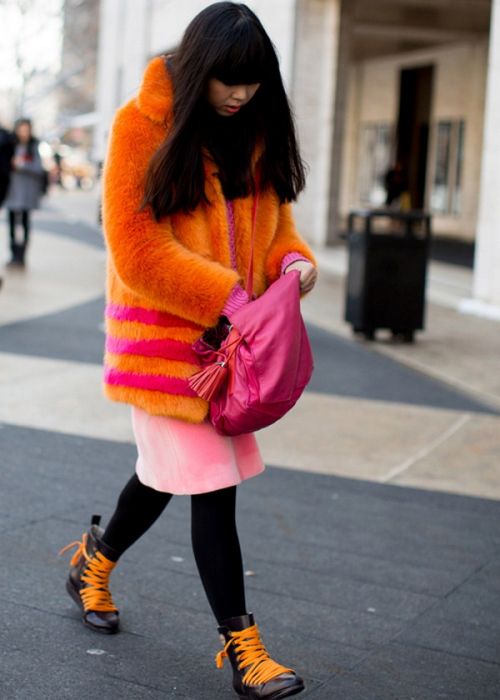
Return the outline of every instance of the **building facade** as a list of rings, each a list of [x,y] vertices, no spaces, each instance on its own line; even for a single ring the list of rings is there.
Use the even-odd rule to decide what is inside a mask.
[[[96,87],[99,38],[100,0],[65,0],[63,6],[63,42],[61,54],[61,68],[59,78],[58,98],[59,108],[59,131],[65,135],[72,130],[78,130],[78,140],[88,148],[92,140],[94,126],[98,120],[96,109]]]
[[[344,0],[248,0],[247,4],[257,12],[278,50],[284,79],[295,112],[303,156],[309,168],[308,186],[296,206],[296,217],[302,234],[317,247],[337,243],[350,209],[385,204],[385,175],[397,163],[404,174],[407,206],[431,210],[435,234],[476,242],[474,299],[468,301],[468,309],[500,316],[500,277],[494,273],[500,261],[500,232],[496,225],[500,207],[500,144],[495,125],[500,123],[500,0]],[[101,119],[96,136],[96,155],[102,158],[112,116],[118,105],[133,95],[140,83],[143,68],[150,57],[175,48],[192,16],[210,3],[199,0],[102,0],[101,9],[97,104]]]

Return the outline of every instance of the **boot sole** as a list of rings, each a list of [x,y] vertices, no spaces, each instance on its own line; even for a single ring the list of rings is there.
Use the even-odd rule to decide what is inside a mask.
[[[85,611],[79,594],[72,581],[69,576],[66,581],[66,589],[68,593],[83,614],[81,619],[84,625],[91,630],[101,634],[115,634],[119,631],[119,627],[112,629],[107,629],[102,627],[98,627],[93,625],[86,620],[85,615]]]
[[[299,693],[305,690],[305,685],[303,685],[294,687],[296,688],[283,689],[271,695],[267,696],[265,700],[282,700],[285,698],[290,697]],[[237,693],[239,697],[245,700],[251,700],[251,696],[247,695],[242,695]]]

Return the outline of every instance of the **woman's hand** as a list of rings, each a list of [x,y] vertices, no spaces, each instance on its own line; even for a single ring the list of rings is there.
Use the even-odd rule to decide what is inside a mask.
[[[24,169],[26,165],[26,158],[22,156],[17,156],[12,159],[11,164],[13,169],[16,170]]]
[[[313,264],[309,262],[298,260],[288,265],[285,270],[285,275],[292,270],[298,270],[300,273],[300,289],[301,293],[306,293],[312,290],[317,280],[317,270]]]

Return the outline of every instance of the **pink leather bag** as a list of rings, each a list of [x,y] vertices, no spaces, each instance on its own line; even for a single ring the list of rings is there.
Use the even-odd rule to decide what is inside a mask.
[[[211,346],[203,337],[193,346],[204,366],[202,370],[191,377],[189,383],[199,396],[210,401],[210,419],[218,433],[233,436],[259,430],[275,422],[292,408],[309,382],[313,369],[312,351],[300,310],[300,273],[294,270],[278,279],[260,297],[237,310],[232,316],[227,335],[218,349]],[[254,235],[257,204],[255,200],[253,213],[252,246],[247,282],[247,293],[252,299],[253,259]]]

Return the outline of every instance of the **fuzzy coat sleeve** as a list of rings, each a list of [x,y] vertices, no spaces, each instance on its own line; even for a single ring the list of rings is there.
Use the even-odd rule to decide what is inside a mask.
[[[158,142],[158,127],[138,111],[134,103],[129,103],[117,112],[112,129],[104,171],[103,200],[103,221],[106,240],[112,264],[121,282],[133,292],[141,296],[145,303],[156,309],[174,314],[204,326],[215,325],[234,286],[240,279],[238,273],[183,246],[175,237],[169,217],[159,222],[155,221],[149,208],[141,209],[147,166]]]
[[[266,258],[266,276],[269,285],[280,277],[282,261],[289,253],[299,253],[300,256],[310,261],[316,266],[316,261],[310,248],[300,236],[296,229],[292,211],[292,206],[289,202],[280,205],[278,224],[277,229],[272,242],[269,248]]]

